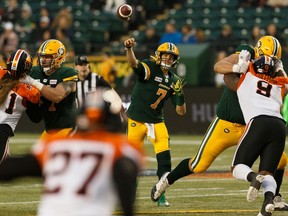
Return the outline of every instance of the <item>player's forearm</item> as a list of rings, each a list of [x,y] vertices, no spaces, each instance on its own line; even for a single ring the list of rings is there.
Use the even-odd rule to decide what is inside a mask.
[[[233,64],[229,62],[221,61],[219,62],[217,62],[214,66],[214,70],[216,73],[225,74],[232,73],[233,68]]]
[[[138,64],[138,62],[135,56],[134,52],[132,48],[128,49],[126,49],[126,54],[127,60],[129,64],[132,68],[137,68]]]
[[[61,102],[66,96],[67,94],[64,89],[65,88],[52,88],[44,85],[42,89],[41,88],[41,93],[43,97],[52,102],[57,103]]]

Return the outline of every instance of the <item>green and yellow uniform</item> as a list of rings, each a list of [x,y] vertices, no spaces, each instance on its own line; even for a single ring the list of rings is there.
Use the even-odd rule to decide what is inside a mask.
[[[133,69],[137,77],[136,83],[132,92],[131,103],[127,111],[128,121],[128,140],[139,143],[143,146],[146,134],[153,145],[158,162],[157,176],[161,177],[163,173],[171,170],[171,164],[169,140],[169,135],[164,120],[163,110],[165,101],[170,98],[174,106],[178,105],[180,106],[184,104],[184,95],[176,93],[172,87],[172,85],[180,81],[180,78],[174,73],[169,71],[166,77],[159,66],[153,61],[146,59],[142,61],[138,61],[138,67]]]
[[[61,131],[67,133],[71,131],[71,129],[75,127],[76,100],[76,92],[72,92],[64,98],[61,102],[57,103],[52,102],[41,96],[41,100],[40,107],[41,113],[44,120],[45,128],[43,135],[50,131]],[[45,85],[55,88],[59,83],[67,81],[77,81],[78,75],[77,71],[71,67],[62,66],[49,76],[45,75],[40,66],[33,66],[30,75],[31,77]]]

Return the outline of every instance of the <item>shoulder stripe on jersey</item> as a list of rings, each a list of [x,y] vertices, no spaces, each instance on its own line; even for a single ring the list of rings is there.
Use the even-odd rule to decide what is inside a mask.
[[[145,76],[144,80],[148,80],[150,77],[150,72],[151,74],[150,69],[149,67],[146,63],[142,62],[141,63],[143,66],[145,70]]]
[[[66,81],[77,81],[78,80],[78,76],[76,75],[69,77],[63,79],[64,83]]]

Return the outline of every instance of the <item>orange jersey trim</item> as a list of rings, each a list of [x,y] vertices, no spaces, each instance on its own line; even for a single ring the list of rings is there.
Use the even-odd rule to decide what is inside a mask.
[[[38,103],[40,100],[40,92],[38,89],[31,85],[19,82],[16,87],[15,87],[11,90],[17,93],[17,94],[21,96],[25,99],[33,103]],[[7,72],[8,74],[8,70],[4,69],[5,68],[0,68],[0,80]]]

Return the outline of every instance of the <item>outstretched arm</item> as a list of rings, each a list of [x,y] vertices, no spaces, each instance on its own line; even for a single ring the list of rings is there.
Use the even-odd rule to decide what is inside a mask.
[[[251,55],[247,50],[243,50],[239,53],[241,54],[232,54],[229,56],[218,62],[214,65],[214,71],[217,73],[223,74],[236,73],[243,73],[247,71],[249,63],[250,57],[251,59]]]
[[[55,88],[54,88],[47,86],[46,86],[34,79],[28,75],[26,75],[26,77],[20,80],[21,82],[29,84],[34,86],[40,91],[43,96],[44,97],[50,101],[55,103],[59,103],[60,102],[71,92],[76,90],[76,85],[75,81],[67,81],[59,83]]]
[[[127,60],[131,67],[133,68],[137,68],[138,66],[138,62],[136,58],[134,53],[133,48],[136,44],[135,40],[134,38],[130,38],[126,40],[125,39],[124,43],[126,54]]]

